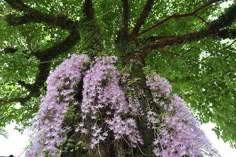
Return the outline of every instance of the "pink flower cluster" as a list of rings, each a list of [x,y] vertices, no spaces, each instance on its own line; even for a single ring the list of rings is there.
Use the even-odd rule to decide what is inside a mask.
[[[156,130],[159,123],[159,120],[156,112],[154,112],[150,110],[147,112],[147,115],[148,127],[155,130],[155,128]]]
[[[74,98],[75,90],[82,78],[83,71],[85,71],[86,65],[89,61],[88,57],[84,55],[73,55],[68,59],[66,59],[63,63],[58,66],[54,72],[49,75],[47,82],[47,92],[46,96],[42,98],[40,107],[39,111],[36,116],[36,120],[35,124],[33,128],[36,129],[37,133],[33,139],[32,146],[28,149],[30,150],[26,153],[26,157],[36,157],[53,156],[58,156],[60,151],[59,149],[61,145],[64,142],[65,138],[64,132],[65,133],[67,129],[64,127],[62,127],[64,120],[65,115],[68,109],[70,104],[75,102]]]
[[[133,148],[144,142],[139,132],[136,120],[138,116],[146,116],[149,129],[153,129],[155,136],[153,144],[153,151],[156,156],[161,157],[179,157],[183,156],[196,157],[202,157],[206,151],[211,156],[217,156],[217,153],[212,148],[210,143],[200,129],[199,124],[187,107],[183,100],[177,96],[171,96],[171,87],[168,81],[156,74],[148,76],[146,83],[152,93],[155,103],[160,106],[163,114],[158,114],[151,110],[153,106],[146,106],[148,110],[145,114],[138,100],[143,94],[142,89],[136,90],[132,86],[126,85],[128,75],[125,75],[123,81],[120,77],[120,74],[114,65],[117,59],[116,57],[108,56],[96,58],[94,62],[90,62],[90,59],[85,55],[72,55],[69,59],[65,60],[55,71],[50,74],[47,81],[47,95],[43,97],[34,127],[37,131],[30,148],[25,157],[43,157],[50,156],[55,157],[60,154],[60,149],[65,140],[67,131],[71,127],[64,124],[65,116],[71,104],[80,107],[77,129],[75,130],[90,138],[91,149],[113,136],[114,140],[126,140]],[[83,83],[82,94],[82,100],[79,104],[75,99],[75,95],[80,83]]]
[[[116,140],[124,138],[127,138],[131,144],[134,146],[142,142],[139,132],[137,128],[135,120],[131,118],[127,119],[121,118],[121,115],[125,115],[131,111],[124,92],[120,86],[120,78],[119,73],[114,65],[116,61],[116,57],[100,57],[95,60],[95,64],[91,66],[90,70],[87,71],[83,81],[83,98],[81,106],[82,116],[83,121],[79,124],[78,129],[81,133],[85,133],[92,132],[91,141],[91,146],[92,148],[106,139],[108,135],[107,132],[112,132]]]
[[[116,61],[116,57],[100,57],[96,59],[95,63],[91,68],[91,69],[87,71],[85,77],[84,75],[83,94],[83,98],[82,102],[81,107],[82,112],[85,113],[85,116],[87,115],[86,113],[92,113],[94,116],[101,108],[108,107],[115,111],[115,113],[125,113],[129,111],[128,105],[125,97],[125,93],[122,90],[119,85],[119,72],[115,69],[117,68],[113,65]]]
[[[114,134],[116,140],[117,139],[122,139],[122,137],[127,137],[130,142],[131,142],[130,144],[134,147],[135,147],[139,144],[143,144],[143,141],[140,135],[137,127],[136,122],[133,118],[129,118],[124,120],[118,115],[119,116],[114,116],[114,118],[110,120],[107,120],[107,124],[109,125],[110,130],[112,130]]]
[[[151,75],[147,77],[147,79],[146,83],[148,87],[149,87],[152,92],[153,96],[158,98],[159,97],[168,97],[171,91],[171,87],[169,83],[166,79],[163,78],[158,75],[154,74],[155,75]]]
[[[161,120],[158,124],[155,120],[156,114],[150,111],[149,110],[148,119],[149,123],[152,124],[154,130],[158,126],[156,138],[153,143],[155,147],[153,151],[156,156],[161,157],[180,157],[184,156],[195,157],[202,157],[206,155],[213,157],[214,156],[219,156],[217,153],[212,147],[206,136],[200,128],[200,124],[194,117],[187,107],[184,101],[180,97],[176,96],[170,96],[171,88],[169,82],[157,75],[152,75],[147,78],[147,84],[150,88],[155,99],[161,99],[160,101],[164,102],[166,106],[161,105],[163,112],[160,116]],[[167,96],[171,101],[166,100]]]

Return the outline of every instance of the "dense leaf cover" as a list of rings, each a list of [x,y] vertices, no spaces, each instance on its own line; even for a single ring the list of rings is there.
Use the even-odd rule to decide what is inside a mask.
[[[38,1],[28,0],[5,0],[0,2],[0,113],[0,126],[4,126],[12,121],[16,121],[21,129],[28,126],[38,110],[41,96],[45,95],[46,89],[46,81],[50,72],[70,54],[75,52],[87,54],[91,57],[103,55],[114,55],[118,57],[117,67],[119,71],[131,73],[131,79],[128,86],[136,87],[133,92],[140,88],[144,90],[146,98],[132,101],[150,101],[150,91],[146,90],[145,83],[145,74],[157,73],[169,80],[175,93],[183,98],[202,122],[211,122],[216,123],[215,132],[226,141],[230,141],[232,145],[236,146],[236,120],[235,116],[236,110],[235,104],[236,94],[236,53],[235,46],[236,26],[235,22],[236,16],[236,0],[225,1],[217,0],[173,0],[169,1],[161,0],[123,0],[119,1],[107,0],[42,0]]]

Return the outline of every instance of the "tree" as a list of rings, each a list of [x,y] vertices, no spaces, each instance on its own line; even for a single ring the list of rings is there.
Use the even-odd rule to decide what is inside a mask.
[[[68,2],[63,0],[49,1],[44,0],[36,2],[25,0],[6,0],[0,3],[2,9],[1,20],[1,61],[1,111],[5,115],[0,122],[2,126],[13,120],[27,126],[30,120],[38,109],[39,97],[45,94],[45,82],[49,75],[49,72],[65,59],[67,55],[76,52],[87,54],[92,58],[99,55],[115,55],[119,57],[119,69],[128,69],[138,88],[143,89],[147,100],[151,101],[152,94],[147,90],[145,82],[145,74],[157,72],[170,80],[174,91],[183,97],[191,106],[203,122],[214,122],[217,126],[215,130],[218,136],[222,137],[225,141],[230,141],[234,146],[236,141],[235,130],[236,126],[234,117],[235,109],[234,105],[235,97],[235,38],[236,34],[235,27],[235,13],[236,9],[234,0],[226,10],[220,8],[221,0],[186,1],[172,1],[168,3],[164,1],[145,0],[133,1],[124,0],[120,1],[93,1],[89,0],[81,1],[72,0]]]

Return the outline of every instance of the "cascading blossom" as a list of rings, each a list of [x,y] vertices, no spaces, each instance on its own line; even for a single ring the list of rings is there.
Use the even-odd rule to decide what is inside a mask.
[[[108,135],[107,132],[112,131],[117,140],[123,137],[127,137],[130,141],[132,145],[137,145],[135,144],[141,143],[141,138],[138,131],[135,120],[131,118],[127,119],[123,119],[119,116],[130,112],[130,108],[126,99],[125,94],[119,84],[120,80],[119,73],[114,65],[116,61],[116,57],[100,57],[95,59],[95,63],[86,73],[83,80],[83,98],[81,106],[81,114],[83,121],[79,125],[78,130],[82,133],[88,133],[88,130],[93,133],[91,139],[91,146],[92,148],[106,139]],[[98,119],[106,123],[96,124]],[[89,122],[93,124],[84,126],[84,122]],[[106,129],[105,129],[104,125],[110,126]],[[123,130],[117,130],[122,127]]]
[[[115,66],[113,65],[116,61],[116,57],[100,57],[96,59],[95,63],[91,68],[91,69],[87,71],[85,77],[84,76],[83,93],[83,98],[81,107],[82,113],[91,113],[95,115],[100,109],[105,107],[109,107],[117,113],[125,113],[129,111],[127,102],[125,99],[125,94],[122,90],[119,85],[119,72],[117,71]]]
[[[149,86],[155,100],[156,98],[160,103],[162,100],[162,107],[164,114],[162,115],[160,123],[156,124],[153,117],[148,119],[149,123],[150,123],[154,126],[158,126],[158,132],[155,139],[153,143],[155,147],[153,151],[156,156],[161,157],[181,157],[185,156],[192,157],[202,157],[207,155],[212,157],[213,156],[219,156],[218,154],[212,147],[206,136],[200,128],[200,124],[194,117],[187,107],[184,101],[180,97],[176,96],[170,96],[170,84],[166,80],[162,78],[158,75],[152,75],[147,78],[147,86]],[[171,102],[165,101],[168,96]],[[155,115],[155,113],[151,113],[150,115]],[[163,106],[163,101],[164,103],[165,106]]]
[[[86,69],[86,65],[89,61],[88,57],[84,55],[73,55],[68,59],[66,59],[63,63],[58,66],[54,72],[49,75],[47,82],[47,92],[46,96],[42,98],[40,107],[39,111],[36,116],[36,122],[33,128],[37,130],[37,133],[28,152],[26,153],[26,157],[41,157],[48,156],[47,153],[54,157],[58,155],[60,151],[59,149],[61,145],[64,141],[66,128],[62,126],[64,119],[66,113],[71,103],[76,103],[74,99],[75,89],[81,80],[83,73]]]
[[[152,129],[155,136],[153,144],[153,153],[159,157],[203,157],[204,155],[213,156],[219,156],[201,130],[199,122],[194,117],[180,97],[171,95],[171,86],[167,80],[156,74],[151,75],[146,77],[146,84],[151,91],[155,103],[160,109],[161,113],[156,113],[153,106],[148,106],[148,104],[141,104],[139,99],[145,95],[142,89],[136,89],[131,85],[127,85],[129,75],[125,74],[121,77],[119,72],[114,65],[117,58],[112,56],[99,57],[88,67],[90,60],[86,55],[73,55],[58,66],[55,71],[50,74],[47,81],[47,92],[46,96],[42,98],[40,108],[36,117],[37,121],[33,127],[37,129],[37,133],[28,152],[26,153],[26,157],[43,157],[50,156],[55,157],[60,154],[60,149],[66,138],[66,132],[69,127],[64,124],[65,116],[68,111],[70,105],[77,105],[79,114],[77,119],[78,123],[76,131],[90,140],[90,145],[91,149],[107,140],[113,140],[112,143],[124,139],[127,143],[134,148],[140,144],[143,144],[143,140],[140,134],[136,120],[145,115],[147,122],[147,129]],[[75,94],[80,86],[83,85],[82,92],[82,100],[75,100]]]
[[[140,135],[137,127],[135,119],[129,118],[125,120],[123,120],[120,116],[116,116],[111,120],[107,120],[107,123],[112,131],[114,132],[115,138],[116,139],[122,139],[122,136],[126,136],[131,143],[132,146],[135,147],[136,147],[136,145],[144,143]]]
[[[148,87],[149,87],[152,92],[153,96],[158,98],[163,98],[168,97],[171,91],[171,87],[168,81],[160,76],[155,74],[148,76],[147,79],[146,83]]]

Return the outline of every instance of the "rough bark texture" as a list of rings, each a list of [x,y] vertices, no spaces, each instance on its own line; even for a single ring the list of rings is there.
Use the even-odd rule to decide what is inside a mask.
[[[154,103],[152,95],[150,90],[146,85],[146,78],[144,73],[143,68],[145,65],[145,60],[142,55],[140,56],[139,54],[141,53],[137,53],[135,54],[133,59],[130,59],[133,61],[133,65],[131,69],[131,77],[139,80],[136,83],[136,89],[142,89],[143,91],[143,96],[138,98],[141,105],[141,107],[144,112],[144,116],[140,117],[138,120],[138,127],[140,131],[144,141],[144,145],[143,145],[140,146],[141,151],[139,150],[134,151],[138,154],[134,154],[137,156],[143,156],[154,157],[152,144],[153,142],[154,137],[154,133],[153,130],[149,129],[147,125],[146,112],[148,110],[148,106],[152,106],[153,107],[155,112],[159,113],[160,112],[160,108]]]

